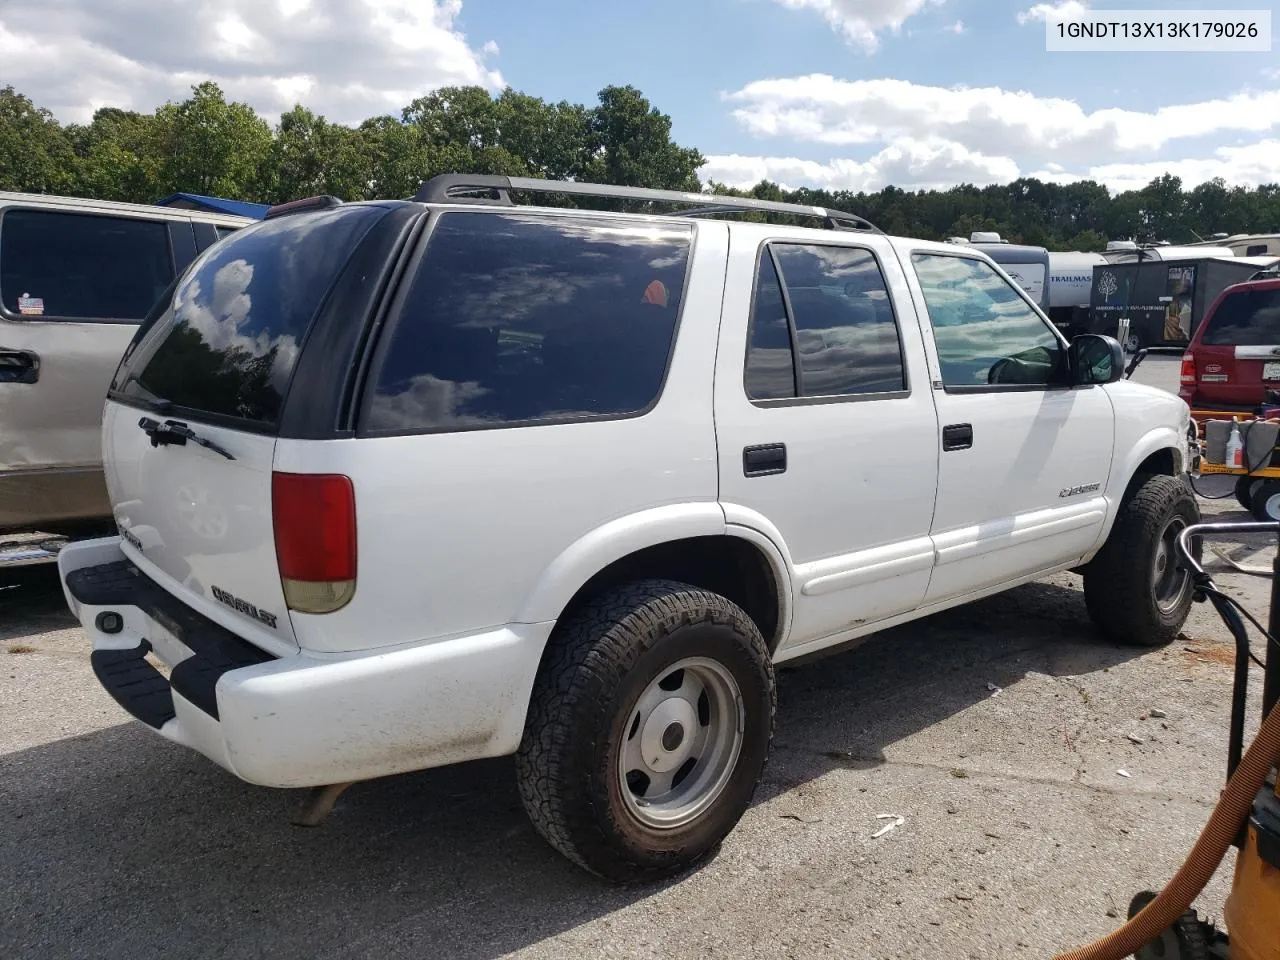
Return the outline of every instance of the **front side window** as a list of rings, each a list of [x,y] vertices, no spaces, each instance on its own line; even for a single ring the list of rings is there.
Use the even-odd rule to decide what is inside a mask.
[[[1046,322],[998,272],[984,261],[955,255],[918,253],[911,257],[924,297],[940,362],[943,384],[948,389],[982,388],[992,386],[1047,386],[1065,383],[1066,363],[1065,347]]]
[[[141,219],[26,209],[9,209],[0,218],[0,299],[10,315],[36,320],[103,320],[134,324],[144,318],[174,277],[166,223]]]
[[[764,247],[760,259],[745,376],[746,393],[752,400],[835,397],[896,393],[907,389],[899,333],[885,281],[873,253],[864,249],[832,245],[777,243]]]
[[[690,256],[694,227],[591,218],[580,219],[519,212],[448,212],[440,215],[387,338],[380,346],[362,424],[365,432],[382,433],[458,430],[639,414],[655,402],[665,379]]]

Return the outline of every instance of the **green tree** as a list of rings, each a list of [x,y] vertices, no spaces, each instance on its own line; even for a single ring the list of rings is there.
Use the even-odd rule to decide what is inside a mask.
[[[344,200],[362,200],[369,194],[374,168],[372,152],[363,131],[332,123],[299,105],[283,115],[277,127],[266,167],[269,179],[263,199],[276,203],[324,194],[336,196]]]
[[[10,85],[0,89],[0,190],[40,193],[68,192],[76,182],[77,159],[68,136],[50,112],[37,106],[27,97],[19,93]]]
[[[158,199],[161,194],[162,141],[155,116],[113,108],[102,108],[96,111],[89,125],[68,127],[67,132],[78,157],[75,193],[101,199],[145,203]]]
[[[265,166],[271,154],[272,132],[268,124],[246,103],[228,103],[220,87],[210,80],[192,87],[192,97],[177,104],[167,103],[155,112],[163,144],[163,157],[160,169],[161,190],[165,192],[179,191],[241,199],[255,199],[271,179]]]
[[[613,184],[682,190],[697,190],[700,186],[695,173],[705,160],[698,150],[678,146],[671,140],[671,119],[651,105],[638,89],[630,86],[609,86],[600,91],[598,105],[591,113],[588,145],[591,157],[583,171],[587,179]]]

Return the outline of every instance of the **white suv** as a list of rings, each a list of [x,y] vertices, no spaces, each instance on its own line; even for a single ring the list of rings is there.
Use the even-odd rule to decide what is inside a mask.
[[[837,211],[760,201],[509,178],[447,176],[428,182],[414,201],[343,204],[325,197],[286,206],[207,251],[180,278],[168,310],[138,334],[117,371],[104,414],[104,458],[119,536],[66,547],[59,561],[67,598],[93,641],[92,666],[109,693],[136,718],[256,785],[317,788],[478,758],[515,754],[521,793],[540,834],[571,860],[613,881],[649,880],[706,857],[741,817],[760,779],[774,729],[774,665],[1066,569],[1082,569],[1089,610],[1104,635],[1117,642],[1157,645],[1175,638],[1193,597],[1170,544],[1199,514],[1186,480],[1188,409],[1179,398],[1123,380],[1119,345],[1096,335],[1067,342],[986,254],[960,246],[886,237],[862,219]],[[513,191],[604,200],[614,211],[513,205]],[[731,220],[739,215],[812,222],[820,228]],[[655,215],[656,204],[702,207]]]

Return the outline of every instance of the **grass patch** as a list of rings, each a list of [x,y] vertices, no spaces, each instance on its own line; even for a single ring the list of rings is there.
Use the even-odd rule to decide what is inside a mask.
[[[37,648],[33,646],[25,644],[12,644],[7,647],[7,652],[14,655],[21,654],[25,654],[37,652]]]

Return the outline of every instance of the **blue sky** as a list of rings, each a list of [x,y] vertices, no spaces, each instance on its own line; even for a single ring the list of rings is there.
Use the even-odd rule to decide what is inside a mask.
[[[1219,6],[1202,0],[1049,0],[532,0],[185,0],[8,0],[0,10],[0,56],[6,64],[6,79],[64,119],[84,119],[101,104],[150,109],[208,76],[270,116],[298,101],[346,123],[397,109],[412,97],[448,83],[505,84],[547,98],[591,103],[606,84],[633,84],[673,118],[675,138],[708,156],[704,176],[744,185],[766,176],[784,183],[867,189],[1001,182],[1023,174],[1062,180],[1091,176],[1118,188],[1139,185],[1166,169],[1194,184],[1214,176],[1249,185],[1280,180],[1280,47],[1269,53],[1046,53],[1043,16],[1052,8],[1200,9]],[[1277,0],[1241,0],[1230,5],[1273,10]]]

